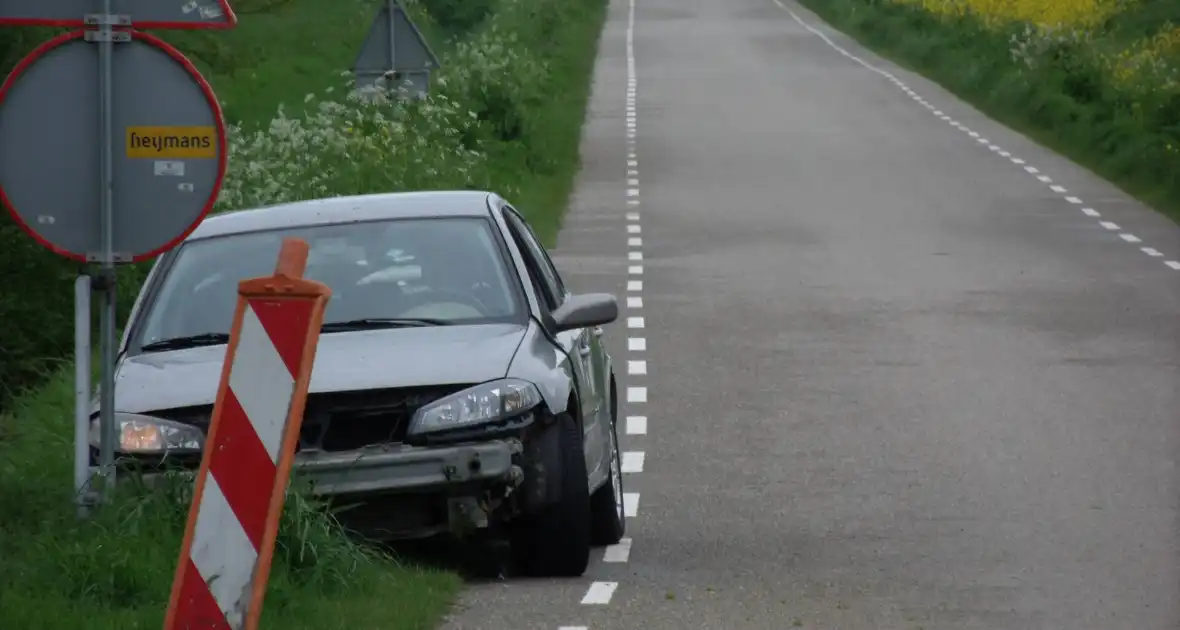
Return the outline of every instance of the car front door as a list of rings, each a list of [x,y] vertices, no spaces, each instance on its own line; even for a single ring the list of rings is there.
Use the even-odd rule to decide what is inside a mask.
[[[595,377],[593,362],[595,340],[593,330],[581,328],[558,333],[556,337],[569,358],[579,397],[580,409],[583,422],[583,444],[589,473],[592,478],[600,477],[609,460],[602,456],[604,447],[602,419],[606,407],[600,379]],[[505,218],[522,253],[528,260],[529,272],[539,276],[535,279],[540,285],[542,306],[551,312],[560,306],[569,295],[556,269],[544,248],[525,221],[510,207],[505,206],[504,212]]]

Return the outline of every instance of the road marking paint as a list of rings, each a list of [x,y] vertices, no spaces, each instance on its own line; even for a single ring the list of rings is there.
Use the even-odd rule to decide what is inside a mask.
[[[643,265],[633,265],[628,267],[628,271],[629,275],[643,275]]]
[[[638,163],[636,159],[631,159],[627,161],[627,166],[635,168],[637,168]]]
[[[627,184],[629,186],[635,187],[639,186],[639,180],[635,178],[632,178],[628,179]]]
[[[627,317],[627,327],[632,328],[641,329],[645,327],[644,317],[640,316],[636,316],[632,317]]]
[[[1112,222],[1106,221],[1101,221],[1100,224],[1103,227],[1108,230],[1114,231],[1120,229],[1120,226]]]
[[[937,116],[942,116],[943,114],[944,113],[940,110],[935,109],[932,113]]]
[[[628,308],[633,308],[638,309],[643,307],[643,301],[642,297],[628,296],[627,299],[627,304]]]
[[[1180,262],[1174,261],[1175,260],[1164,261],[1166,265],[1174,270],[1180,270]]]
[[[1011,153],[1006,151],[1001,151],[1000,150],[999,155],[1005,158],[1009,158],[1011,157]]]
[[[629,280],[627,284],[627,291],[642,291],[643,287],[643,280]]]
[[[634,169],[628,169],[627,174],[629,176],[636,176],[638,175],[638,171]]]
[[[588,627],[584,626],[562,626],[557,629],[560,630],[588,630]]]
[[[641,352],[646,350],[646,339],[642,337],[632,337],[628,339],[628,350],[631,351]]]
[[[1036,174],[1040,172],[1037,168],[1030,166],[1025,166],[1024,168],[1027,172],[1031,174]]]
[[[1067,192],[1067,189],[1059,185],[1053,185],[1049,187],[1053,192],[1061,194]]]
[[[631,435],[645,435],[647,432],[647,416],[628,416],[626,419],[626,434]]]
[[[1036,178],[1043,183],[1052,183],[1053,180],[1048,176],[1044,175],[1040,175]]]
[[[633,234],[638,234],[642,232],[641,226],[637,224],[627,224],[627,232]]]
[[[621,467],[623,473],[631,474],[643,472],[645,460],[645,453],[642,451],[627,451],[622,454],[622,462]]]
[[[639,212],[629,212],[625,214],[625,218],[629,221],[639,221],[640,217]]]
[[[1142,240],[1132,234],[1126,233],[1121,233],[1119,236],[1125,241],[1131,243],[1140,243]]]
[[[1011,162],[1018,165],[1022,165],[1026,163],[1025,162],[1022,158],[1013,157],[1012,159],[1011,157]]]
[[[627,196],[631,197],[635,197],[639,195],[639,190],[635,188],[631,188],[626,191]]]
[[[628,373],[634,375],[643,375],[647,374],[647,362],[644,360],[630,360],[628,363]]]
[[[640,201],[638,200],[628,200],[627,203],[628,206],[638,206],[640,205]]]
[[[1001,147],[1000,147],[996,145],[992,144],[988,147],[992,152],[997,152],[1001,151]]]
[[[1065,198],[1066,201],[1072,204],[1079,205],[1083,203],[1083,202],[1079,197],[1070,196]]]
[[[977,137],[977,142],[981,144],[989,144],[990,142],[989,140],[985,138],[979,137],[978,139]]]
[[[1153,257],[1162,257],[1163,253],[1150,247],[1144,247],[1140,249],[1146,254]]]
[[[611,563],[624,563],[628,561],[632,543],[632,539],[628,538],[623,538],[616,544],[607,546],[604,553],[603,561]]]
[[[1084,207],[1080,210],[1088,216],[1095,217],[1101,217],[1100,213],[1092,208]]]
[[[604,605],[609,603],[618,586],[618,582],[599,582],[597,581],[592,583],[581,601],[585,605]]]
[[[631,261],[643,261],[643,255],[641,251],[630,251],[628,254],[628,259]]]
[[[643,242],[642,241],[642,237],[630,237],[627,242],[628,246],[633,247],[638,247],[642,246]]]
[[[644,386],[638,386],[636,387],[628,387],[627,392],[627,402],[632,403],[647,403],[647,388]]]
[[[624,493],[624,511],[625,517],[634,518],[637,514],[639,503],[640,493]]]

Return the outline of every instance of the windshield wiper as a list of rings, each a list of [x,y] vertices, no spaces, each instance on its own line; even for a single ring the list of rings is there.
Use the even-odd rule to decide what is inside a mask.
[[[320,331],[327,333],[347,331],[366,330],[450,325],[450,321],[439,319],[417,318],[366,318],[343,321],[324,323]]]
[[[229,335],[226,333],[203,333],[194,335],[173,338],[157,341],[142,345],[140,350],[145,351],[167,350],[189,348],[212,345],[225,344],[229,342]]]

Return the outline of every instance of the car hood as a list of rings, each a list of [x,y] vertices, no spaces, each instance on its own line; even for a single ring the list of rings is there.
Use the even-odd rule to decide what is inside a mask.
[[[312,393],[430,385],[475,384],[504,376],[526,330],[525,326],[514,324],[427,327],[331,333],[320,336],[310,387]],[[225,345],[141,354],[123,360],[116,375],[116,409],[123,412],[140,413],[164,409],[213,404],[223,365]]]

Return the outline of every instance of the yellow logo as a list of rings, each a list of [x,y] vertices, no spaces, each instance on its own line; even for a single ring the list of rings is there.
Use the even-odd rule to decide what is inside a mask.
[[[173,159],[200,158],[211,159],[217,157],[217,137],[215,127],[185,127],[179,126],[157,127],[144,126],[142,127],[127,127],[126,132],[126,154],[128,158],[150,158]]]

